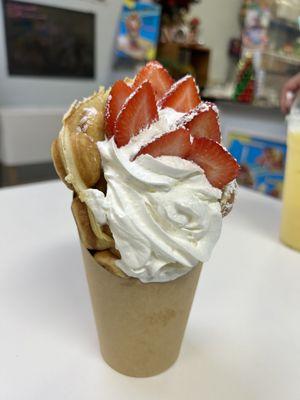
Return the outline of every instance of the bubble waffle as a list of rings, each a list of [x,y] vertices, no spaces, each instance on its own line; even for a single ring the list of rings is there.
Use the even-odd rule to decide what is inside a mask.
[[[73,214],[80,234],[81,239],[88,249],[101,250],[111,248],[114,244],[111,233],[109,234],[103,232],[102,227],[95,222],[94,217],[82,200],[82,192],[89,188],[95,187],[104,192],[106,191],[106,184],[101,167],[100,154],[95,143],[104,138],[103,126],[104,122],[104,108],[108,92],[101,88],[98,92],[81,102],[74,102],[63,118],[63,126],[59,134],[58,138],[53,141],[51,149],[52,157],[56,171],[61,180],[66,184],[68,188],[74,191],[79,196],[73,200],[72,207]]]

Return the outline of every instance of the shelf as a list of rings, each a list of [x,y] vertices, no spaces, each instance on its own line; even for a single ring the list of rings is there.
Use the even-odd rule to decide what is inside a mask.
[[[261,53],[266,56],[275,58],[279,61],[285,62],[285,63],[297,66],[299,65],[300,67],[300,57],[295,57],[285,56],[285,55],[270,51],[265,51]]]
[[[285,71],[279,71],[275,69],[266,68],[262,68],[264,72],[271,75],[275,75],[283,77],[287,77],[287,76],[289,73]]]
[[[210,51],[210,49],[202,45],[198,44],[187,44],[183,43],[178,46],[182,49],[190,50],[193,51],[197,51],[205,53],[209,53]]]
[[[300,29],[299,25],[295,20],[295,23],[292,22],[281,18],[275,18],[270,21],[270,25],[274,25],[280,28],[293,30],[300,31]]]
[[[229,105],[233,107],[239,107],[242,109],[257,109],[274,112],[278,113],[280,109],[279,106],[272,103],[268,103],[266,100],[260,99],[257,100],[253,103],[248,103],[238,102],[233,100],[229,98],[225,98],[219,97],[220,98],[209,96],[202,96],[203,101],[209,101],[214,102],[218,105],[225,105],[223,106]]]

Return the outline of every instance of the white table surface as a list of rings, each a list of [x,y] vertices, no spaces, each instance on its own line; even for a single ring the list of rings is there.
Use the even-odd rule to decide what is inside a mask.
[[[147,379],[125,377],[109,368],[100,356],[92,313],[75,226],[70,211],[71,193],[58,181],[48,183],[29,185],[0,190],[1,257],[0,278],[0,400],[7,400],[128,400],[188,400],[192,399],[215,400],[299,400],[300,393],[300,254],[282,245],[278,240],[280,202],[241,188],[233,213],[224,220],[223,234],[210,261],[204,267],[196,295],[180,356],[176,364],[163,374]]]

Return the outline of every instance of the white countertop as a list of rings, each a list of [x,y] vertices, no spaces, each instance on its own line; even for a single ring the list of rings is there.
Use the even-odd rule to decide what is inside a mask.
[[[278,240],[280,202],[241,188],[233,213],[225,219],[223,233],[210,260],[203,269],[179,359],[173,367],[159,376],[144,379],[125,377],[115,372],[105,364],[100,355],[75,225],[70,212],[71,193],[58,181],[48,183],[28,185],[0,190],[1,257],[0,278],[0,399],[7,400],[157,400],[261,400],[299,400],[300,393],[300,254],[282,245]]]

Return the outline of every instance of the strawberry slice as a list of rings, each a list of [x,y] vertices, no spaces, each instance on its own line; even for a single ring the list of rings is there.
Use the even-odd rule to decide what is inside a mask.
[[[157,61],[150,61],[141,69],[137,75],[133,84],[134,89],[138,87],[142,83],[146,80],[150,82],[153,88],[155,94],[156,100],[159,100],[164,94],[172,85],[174,82],[173,78],[169,74],[167,70]]]
[[[151,84],[147,81],[145,81],[128,97],[118,115],[115,126],[115,141],[118,147],[126,145],[129,141],[131,137],[137,135],[142,130],[158,119],[158,113],[154,93]]]
[[[149,154],[154,157],[157,157],[165,155],[170,156],[176,156],[184,158],[189,154],[191,144],[189,132],[184,128],[179,128],[179,129],[165,134],[144,147],[140,150],[136,157],[137,157],[143,154]]]
[[[174,83],[161,100],[160,99],[159,106],[162,108],[170,107],[177,111],[186,113],[190,111],[194,108],[200,103],[200,99],[199,92],[193,77],[188,75],[178,81]]]
[[[239,166],[237,162],[219,143],[207,138],[194,138],[193,142],[191,145],[190,152],[186,158],[196,163],[203,169],[208,180],[214,187],[221,189],[228,183],[238,176]]]
[[[125,101],[133,91],[123,80],[117,80],[112,87],[106,103],[105,112],[105,128],[106,136],[109,138],[113,136],[115,132],[115,123],[118,115]]]
[[[206,137],[211,139],[219,143],[221,139],[221,135],[217,108],[214,104],[207,102],[202,102],[194,109],[189,113],[182,118],[183,127],[184,126],[188,129],[191,135],[197,138]],[[181,123],[179,121],[179,126]]]

